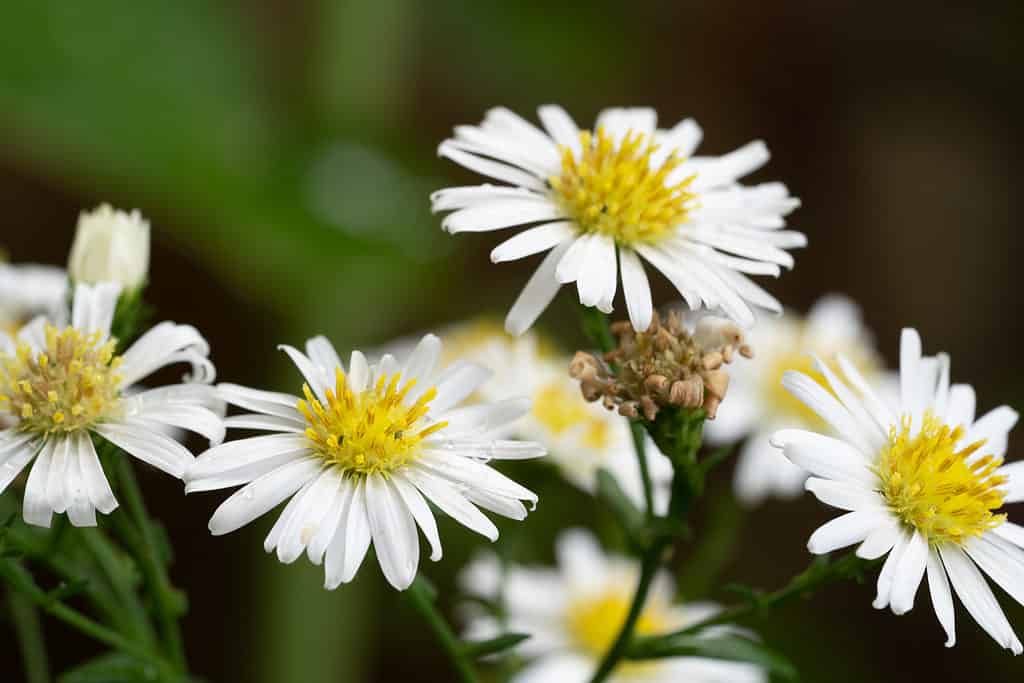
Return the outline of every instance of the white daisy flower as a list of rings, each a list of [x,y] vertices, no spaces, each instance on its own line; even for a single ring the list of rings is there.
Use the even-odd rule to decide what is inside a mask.
[[[281,562],[292,563],[305,552],[314,564],[325,563],[327,589],[352,581],[373,541],[383,574],[396,589],[405,590],[415,578],[419,561],[418,525],[432,548],[431,560],[440,560],[442,552],[435,520],[428,501],[460,523],[494,541],[499,533],[479,507],[519,521],[528,515],[522,500],[535,505],[538,497],[488,465],[490,460],[535,458],[545,454],[540,444],[495,438],[494,434],[529,410],[527,399],[512,399],[480,405],[458,406],[489,377],[489,371],[473,363],[457,362],[438,372],[441,339],[427,334],[401,366],[390,354],[371,367],[361,352],[354,350],[346,373],[334,347],[323,336],[308,340],[305,353],[289,346],[282,346],[304,377],[303,398],[228,384],[218,386],[223,399],[252,413],[227,418],[228,427],[268,431],[272,434],[225,443],[199,456],[187,477],[187,493],[243,486],[217,509],[208,525],[213,535],[229,534],[291,498],[265,541],[266,552],[276,551]]]
[[[533,324],[563,284],[576,282],[581,303],[611,313],[621,269],[623,292],[631,322],[637,330],[646,330],[653,318],[651,293],[641,257],[671,280],[691,308],[719,308],[745,326],[755,321],[750,304],[779,312],[779,302],[746,277],[750,274],[779,276],[780,267],[793,267],[793,257],[784,250],[806,245],[804,234],[785,229],[785,216],[800,204],[780,182],[744,187],[737,180],[763,166],[770,154],[760,140],[720,157],[692,157],[703,135],[696,122],[688,118],[667,131],[656,128],[656,112],[650,108],[607,109],[598,116],[595,132],[580,131],[564,109],[549,104],[538,109],[544,132],[506,108],[491,109],[480,126],[460,126],[439,146],[439,154],[475,172],[506,184],[442,189],[432,195],[433,211],[451,211],[442,224],[449,233],[489,231],[537,223],[494,248],[490,258],[497,263],[549,252],[506,317],[506,329],[519,335]]]
[[[30,524],[49,527],[53,513],[66,513],[75,526],[95,526],[97,510],[107,515],[118,506],[94,449],[92,435],[100,436],[131,455],[180,479],[194,458],[186,448],[161,432],[163,426],[181,427],[219,443],[225,433],[222,420],[203,405],[209,403],[215,371],[208,357],[209,345],[193,327],[164,322],[144,333],[121,357],[115,354],[116,341],[110,337],[110,327],[121,288],[111,283],[94,286],[79,284],[75,290],[70,326],[57,327],[41,316],[23,327],[14,339],[0,336],[0,409],[11,419],[12,425],[0,432],[0,491],[6,489],[26,466],[35,459],[25,486],[23,517]],[[191,383],[151,389],[131,394],[133,386],[159,369],[181,361],[192,365]]]
[[[625,494],[639,506],[644,504],[643,484],[630,430],[626,420],[595,403],[588,403],[581,395],[579,381],[570,377],[568,371],[570,359],[535,333],[512,338],[495,325],[478,322],[453,327],[445,336],[446,344],[462,349],[463,357],[487,367],[497,368],[494,379],[478,393],[482,401],[499,400],[498,392],[531,398],[532,409],[510,429],[520,437],[544,444],[550,454],[548,458],[571,484],[590,494],[596,491],[598,469],[605,469],[616,479]],[[646,441],[645,454],[653,485],[655,511],[660,515],[666,513],[673,470],[670,462],[648,437]]]
[[[788,311],[782,316],[763,320],[749,333],[748,340],[757,353],[752,361],[742,361],[732,364],[728,398],[719,409],[716,419],[707,423],[705,432],[708,443],[714,445],[728,444],[747,438],[738,455],[734,486],[737,497],[745,504],[756,505],[769,496],[796,497],[802,490],[808,474],[794,465],[769,443],[771,434],[780,429],[795,426],[822,432],[826,426],[814,412],[783,388],[781,380],[786,371],[798,370],[813,377],[827,389],[825,379],[814,372],[812,354],[822,358],[832,358],[840,352],[868,379],[895,383],[882,369],[882,360],[876,351],[872,336],[863,322],[860,310],[852,300],[840,295],[827,295],[816,301],[805,318]]]
[[[627,616],[639,575],[639,566],[633,559],[605,554],[593,536],[587,531],[575,529],[561,533],[556,546],[558,569],[511,566],[502,570],[496,558],[487,555],[469,564],[459,579],[467,593],[489,600],[499,600],[505,607],[505,618],[500,624],[496,617],[478,614],[469,624],[466,636],[471,639],[487,639],[505,632],[532,634],[517,650],[531,661],[526,668],[512,679],[513,683],[582,683],[590,679],[600,661],[614,641]],[[609,680],[618,683],[762,683],[768,676],[752,665],[693,657],[681,657],[620,664]],[[655,635],[685,628],[715,615],[721,608],[711,603],[673,604],[674,582],[669,572],[662,572],[654,580],[646,606],[635,628],[638,635]],[[720,634],[722,629],[708,629],[707,636]]]
[[[67,298],[67,274],[59,268],[44,265],[0,263],[0,336],[13,337],[22,325],[39,315],[44,315],[59,324],[67,316],[62,314]]]
[[[900,408],[891,412],[852,363],[841,355],[836,358],[843,380],[828,365],[815,360],[815,371],[825,377],[832,394],[804,372],[786,372],[782,383],[831,427],[836,438],[798,429],[780,430],[771,439],[794,463],[812,473],[805,486],[823,502],[848,512],[817,529],[808,542],[811,553],[821,554],[858,543],[857,555],[870,560],[888,555],[879,576],[875,608],[890,607],[897,616],[911,610],[925,574],[933,607],[951,648],[955,643],[953,591],[976,622],[1001,645],[1019,655],[1024,650],[981,572],[985,573],[1019,603],[1024,601],[1024,528],[1007,521],[1002,505],[1024,500],[1024,462],[1003,466],[1009,434],[1019,415],[1003,405],[975,420],[975,392],[968,384],[949,385],[949,356],[922,357],[918,332],[905,328],[900,344]]]

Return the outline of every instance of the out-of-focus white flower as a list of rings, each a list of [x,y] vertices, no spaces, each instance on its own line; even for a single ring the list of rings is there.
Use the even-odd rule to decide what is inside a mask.
[[[62,324],[66,316],[65,311],[67,292],[67,274],[61,269],[49,266],[32,264],[12,264],[0,262],[0,334],[15,335],[22,325],[39,315],[45,316],[56,324]]]
[[[620,277],[630,321],[639,332],[647,329],[652,319],[652,296],[641,258],[665,274],[692,308],[720,309],[746,327],[754,322],[753,306],[779,311],[780,304],[746,275],[779,275],[782,267],[792,268],[793,258],[786,250],[806,245],[804,234],[785,229],[785,217],[800,204],[780,182],[747,187],[738,180],[761,167],[770,158],[766,145],[758,140],[721,157],[693,157],[703,132],[691,118],[665,131],[657,128],[657,113],[651,108],[613,108],[600,112],[594,132],[581,131],[562,107],[547,105],[538,110],[545,132],[504,107],[489,110],[480,126],[456,126],[454,137],[441,143],[438,153],[471,170],[505,184],[447,188],[431,195],[434,212],[453,212],[444,219],[444,228],[451,233],[491,231],[536,223],[493,249],[491,261],[504,262],[549,252],[506,317],[506,330],[520,335],[534,323],[563,284],[576,283],[581,304],[611,312]]]
[[[739,454],[734,484],[736,495],[744,504],[755,505],[770,496],[790,498],[801,494],[807,474],[787,460],[769,441],[772,432],[785,427],[823,428],[822,419],[782,388],[781,379],[786,370],[800,370],[815,377],[823,386],[827,386],[824,378],[814,373],[811,353],[826,359],[842,353],[866,376],[873,380],[887,379],[870,333],[863,324],[860,310],[853,301],[839,295],[826,295],[814,304],[805,318],[789,312],[779,318],[765,318],[750,332],[748,338],[756,353],[755,359],[732,364],[728,399],[723,403],[715,420],[708,422],[705,429],[708,442],[715,445],[732,443],[748,436]]]
[[[576,529],[563,532],[556,543],[558,569],[511,566],[503,569],[492,556],[482,556],[470,563],[459,578],[465,592],[485,599],[501,601],[508,617],[501,623],[492,616],[479,615],[470,621],[466,635],[470,639],[485,639],[507,632],[527,633],[533,636],[519,647],[519,652],[530,659],[525,669],[513,678],[514,683],[585,683],[615,639],[626,618],[639,575],[639,565],[631,559],[605,554],[590,532]],[[693,657],[679,657],[621,664],[609,680],[618,683],[763,683],[768,676],[752,665]],[[666,571],[656,576],[645,608],[636,626],[637,635],[653,635],[685,628],[713,616],[721,609],[712,603],[673,604],[673,578]],[[709,629],[707,635],[720,634],[722,629]]]
[[[289,499],[264,544],[268,553],[275,550],[280,561],[291,564],[305,552],[314,564],[324,563],[328,590],[353,580],[372,542],[384,577],[399,591],[408,588],[417,573],[420,551],[417,525],[431,546],[433,560],[440,560],[442,551],[436,523],[428,501],[466,527],[494,541],[499,530],[478,508],[517,520],[525,519],[528,510],[521,501],[536,504],[537,496],[492,468],[490,460],[535,458],[544,455],[544,448],[536,443],[497,439],[496,434],[529,410],[529,400],[517,398],[458,407],[491,376],[487,369],[464,360],[439,369],[442,347],[439,337],[427,334],[401,365],[388,353],[371,367],[362,353],[354,350],[346,372],[333,345],[322,336],[307,341],[306,352],[282,345],[305,379],[304,398],[222,383],[217,389],[227,402],[253,412],[227,418],[228,427],[266,431],[271,434],[229,442],[200,455],[187,477],[187,493],[243,486],[217,509],[208,526],[214,535],[231,533]]]
[[[444,333],[446,345],[458,349],[462,357],[496,370],[494,379],[481,389],[479,399],[486,401],[497,400],[500,391],[530,397],[532,404],[531,410],[511,428],[519,436],[545,445],[549,453],[548,462],[554,464],[568,481],[587,493],[595,493],[598,470],[603,468],[616,479],[623,491],[640,507],[644,504],[642,479],[629,427],[625,418],[583,399],[578,381],[569,376],[570,358],[537,334],[529,333],[519,337],[510,336],[498,325],[484,321],[466,323],[452,327]],[[665,513],[672,474],[671,463],[648,437],[645,441],[645,453],[652,480],[655,508],[658,513]]]
[[[976,419],[974,389],[967,384],[950,385],[950,360],[946,354],[923,357],[920,337],[914,329],[903,330],[900,354],[900,398],[898,408],[891,410],[852,363],[840,354],[836,359],[842,378],[822,361],[814,359],[814,372],[826,380],[827,390],[816,377],[789,370],[782,379],[784,386],[827,424],[832,437],[801,429],[780,430],[771,439],[792,462],[812,474],[805,485],[820,501],[847,512],[817,529],[807,544],[813,554],[824,554],[858,543],[857,555],[869,560],[887,556],[878,579],[876,609],[890,608],[899,616],[911,610],[925,575],[935,613],[947,636],[947,648],[955,644],[953,591],[976,622],[1000,645],[1018,655],[1024,650],[982,573],[1024,605],[1024,528],[1007,521],[1002,505],[1024,500],[1024,461],[1003,466],[1010,431],[1019,415],[1007,406],[998,407]]]
[[[111,282],[94,286],[78,283],[74,296],[71,325],[59,327],[41,316],[21,328],[14,339],[0,335],[0,410],[12,425],[0,433],[0,491],[4,491],[27,465],[34,460],[25,488],[23,514],[26,523],[49,527],[53,513],[66,513],[75,526],[95,526],[97,510],[106,515],[118,507],[93,445],[92,434],[96,434],[135,457],[180,479],[194,458],[189,451],[161,431],[161,426],[179,427],[207,437],[213,444],[222,441],[225,429],[222,418],[204,406],[210,404],[215,370],[208,358],[209,345],[193,327],[164,322],[147,331],[121,356],[115,355],[116,342],[108,335],[121,287]],[[192,382],[133,392],[131,387],[161,368],[184,361],[193,367]]]
[[[125,290],[131,290],[143,285],[148,275],[150,255],[150,226],[137,209],[128,213],[103,204],[91,212],[83,212],[79,217],[75,239],[70,253],[68,271],[73,281],[86,283],[113,282],[120,284]]]

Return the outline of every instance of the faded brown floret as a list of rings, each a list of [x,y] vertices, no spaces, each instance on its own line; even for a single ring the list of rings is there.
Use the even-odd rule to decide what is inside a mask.
[[[618,341],[617,348],[601,357],[587,352],[577,352],[570,365],[569,374],[579,380],[584,398],[589,401],[601,401],[609,409],[617,409],[620,414],[630,418],[642,417],[654,421],[660,408],[670,406],[705,409],[708,417],[713,419],[728,387],[729,377],[723,365],[730,363],[738,354],[748,358],[754,356],[751,347],[745,343],[742,330],[733,321],[712,317],[701,318],[692,334],[677,313],[671,311],[664,320],[656,312],[650,327],[644,332],[636,332],[630,323],[625,321],[613,323],[610,329]]]

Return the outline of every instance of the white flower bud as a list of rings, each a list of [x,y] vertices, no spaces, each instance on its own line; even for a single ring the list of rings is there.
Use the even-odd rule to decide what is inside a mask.
[[[137,210],[127,213],[103,204],[91,212],[83,212],[79,217],[75,239],[70,253],[68,271],[72,280],[85,283],[114,282],[121,284],[127,290],[135,289],[144,283],[148,273],[150,253],[150,225]]]

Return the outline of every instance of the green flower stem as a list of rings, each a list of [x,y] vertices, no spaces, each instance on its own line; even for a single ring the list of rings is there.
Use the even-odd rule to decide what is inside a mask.
[[[45,612],[84,634],[115,649],[135,656],[141,660],[152,663],[165,672],[168,668],[168,663],[150,649],[135,641],[130,640],[100,624],[48,594],[37,585],[27,570],[15,561],[8,559],[0,559],[0,577],[14,589],[23,595]]]
[[[139,640],[149,645],[155,644],[156,640],[152,625],[134,588],[126,565],[117,555],[114,547],[103,532],[95,528],[82,528],[77,530],[83,546],[91,556],[100,570],[103,580],[108,585],[117,605],[117,609],[110,616],[118,622],[125,621],[119,630],[138,636]]]
[[[29,598],[14,590],[8,590],[8,605],[22,657],[23,665],[27,683],[49,683],[50,679],[46,648],[37,607]]]
[[[478,679],[458,637],[454,634],[435,604],[435,590],[422,578],[418,575],[413,583],[404,594],[412,606],[432,630],[451,661],[462,683],[478,683]]]
[[[168,657],[178,672],[183,673],[187,671],[186,659],[178,619],[178,611],[175,607],[175,597],[155,539],[153,522],[149,519],[140,490],[128,456],[123,456],[118,459],[120,467],[118,482],[126,510],[134,521],[141,541],[140,566],[154,599],[154,604],[162,636],[165,642]]]
[[[663,554],[671,543],[671,538],[663,536],[656,539],[642,557],[641,574],[628,615],[613,644],[604,657],[591,679],[591,683],[601,683],[607,679],[625,656],[632,642],[635,628],[646,604],[651,585],[661,565]]]
[[[629,420],[635,453],[638,459],[639,471],[640,471],[648,523],[654,518],[655,514],[653,495],[653,488],[646,453],[646,440],[647,434],[643,424]]]
[[[851,553],[837,560],[833,561],[826,557],[816,559],[807,570],[793,578],[785,587],[772,593],[764,594],[751,591],[746,603],[729,608],[715,615],[688,627],[671,633],[639,638],[634,642],[633,647],[638,653],[653,642],[691,635],[713,626],[735,623],[764,614],[797,598],[809,596],[823,586],[836,581],[849,579],[862,580],[866,571],[880,562],[864,560]]]

